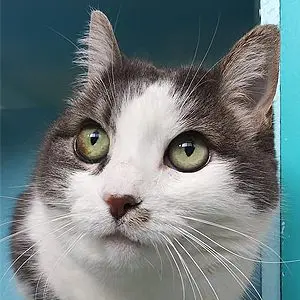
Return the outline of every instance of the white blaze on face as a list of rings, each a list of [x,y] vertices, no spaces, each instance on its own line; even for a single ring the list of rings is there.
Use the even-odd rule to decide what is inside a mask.
[[[147,88],[143,94],[133,99],[126,99],[122,106],[120,115],[116,122],[116,135],[113,137],[111,155],[111,160],[102,173],[106,180],[104,191],[108,193],[125,194],[129,194],[136,195],[140,186],[146,185],[149,187],[149,180],[153,180],[157,179],[162,167],[164,153],[171,139],[181,132],[182,128],[180,125],[180,114],[176,107],[176,102],[170,95],[170,87],[167,83],[161,84],[156,83]]]

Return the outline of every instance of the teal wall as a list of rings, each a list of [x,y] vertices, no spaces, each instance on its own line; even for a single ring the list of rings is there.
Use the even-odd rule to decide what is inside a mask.
[[[300,299],[300,55],[300,0],[281,0],[281,32],[282,36],[281,59],[281,171],[282,193],[282,256],[284,261],[298,260],[298,262],[292,262],[282,266],[282,300],[292,300]]]
[[[197,61],[201,61],[207,49],[213,34],[219,14],[220,22],[215,39],[205,61],[205,65],[210,65],[223,55],[235,41],[252,27],[255,23],[259,23],[257,4],[259,0],[248,0],[244,1],[236,0],[225,1],[221,0],[187,0],[183,2],[179,0],[153,0],[149,1],[135,0],[54,0],[50,1],[30,0],[9,0],[1,2],[1,49],[2,97],[1,106],[5,108],[14,108],[52,106],[62,107],[62,99],[70,95],[71,83],[78,70],[72,65],[73,55],[76,49],[72,43],[77,41],[88,23],[90,7],[101,9],[107,14],[112,23],[117,25],[115,30],[122,50],[126,55],[143,57],[151,60],[158,64],[176,65],[190,63],[197,43],[199,24],[200,24],[200,40]]]
[[[271,229],[268,235],[267,244],[274,252],[272,252],[264,247],[264,251],[262,251],[262,281],[262,296],[263,300],[281,300],[281,279],[280,250],[281,246],[280,241],[280,208],[279,208],[273,220]],[[261,0],[261,24],[273,24],[280,25],[280,0]],[[276,155],[278,163],[278,177],[280,180],[280,80],[279,80],[273,106],[274,114],[274,123]],[[271,262],[273,263],[266,263]]]

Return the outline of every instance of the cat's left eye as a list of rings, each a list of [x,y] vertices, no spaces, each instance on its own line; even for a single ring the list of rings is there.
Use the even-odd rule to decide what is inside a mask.
[[[166,154],[166,164],[181,172],[195,172],[199,170],[206,165],[209,159],[209,152],[208,148],[205,143],[204,139],[200,133],[193,131],[185,132],[173,139],[168,148]]]
[[[108,154],[110,142],[109,138],[107,134],[100,126],[94,125],[90,125],[83,128],[77,136],[74,144],[75,152],[80,159],[88,163],[94,163],[98,162]]]

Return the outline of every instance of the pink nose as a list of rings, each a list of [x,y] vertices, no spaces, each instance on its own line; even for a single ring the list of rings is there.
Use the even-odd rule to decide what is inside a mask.
[[[134,197],[133,197],[129,195],[124,195],[120,196],[108,195],[110,196],[106,197],[105,202],[109,205],[111,214],[115,219],[119,219],[123,217],[130,209],[134,208],[139,204]]]

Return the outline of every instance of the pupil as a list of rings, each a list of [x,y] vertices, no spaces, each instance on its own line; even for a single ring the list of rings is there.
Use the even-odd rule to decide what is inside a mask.
[[[190,157],[193,153],[195,149],[194,143],[192,142],[185,142],[187,143],[183,143],[181,146],[183,149],[184,147],[184,150],[187,156]]]
[[[91,135],[90,133],[90,141],[92,145],[95,145],[99,138],[99,133],[98,131],[94,131]]]

